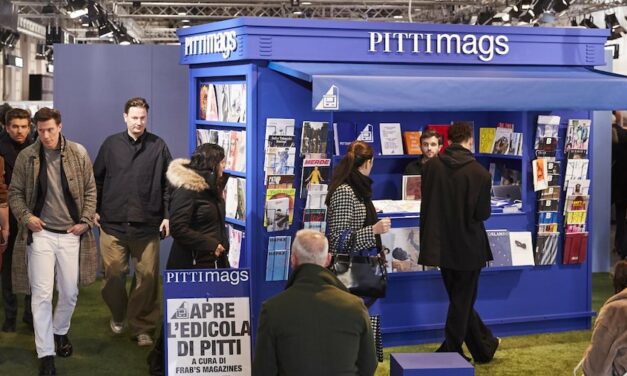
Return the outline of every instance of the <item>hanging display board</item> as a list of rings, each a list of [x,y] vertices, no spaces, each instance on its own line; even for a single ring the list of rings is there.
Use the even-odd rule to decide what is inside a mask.
[[[164,275],[165,318],[164,335],[168,375],[211,375],[218,374],[244,376],[251,375],[251,349],[250,286],[249,269],[208,269],[206,270],[189,270],[167,271]]]

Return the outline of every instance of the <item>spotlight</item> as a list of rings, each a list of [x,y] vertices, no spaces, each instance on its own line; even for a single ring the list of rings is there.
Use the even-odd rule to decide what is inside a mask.
[[[292,7],[296,7],[300,6],[300,0],[291,0],[291,2],[290,2]]]
[[[592,21],[592,17],[590,16],[586,18],[585,18],[581,21],[579,25],[588,28],[598,28],[598,26]]]
[[[622,38],[622,34],[626,32],[624,28],[620,25],[615,13],[610,14],[606,14],[605,16],[606,28],[611,29],[611,36],[607,39],[612,40]]]
[[[53,2],[49,2],[49,3],[43,6],[41,10],[41,13],[44,14],[52,14],[56,13],[57,9],[56,8],[52,3]]]

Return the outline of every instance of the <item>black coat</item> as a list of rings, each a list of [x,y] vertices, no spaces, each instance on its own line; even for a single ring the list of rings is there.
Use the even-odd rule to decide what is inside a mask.
[[[229,267],[227,255],[229,244],[224,221],[225,209],[225,202],[214,189],[210,189],[204,178],[185,166],[190,161],[183,159],[176,159],[170,165],[167,172],[168,181],[172,187],[170,206],[170,230],[174,240],[167,263],[167,269],[218,268]],[[220,243],[227,250],[219,258],[215,258],[215,250]]]
[[[422,177],[422,195],[420,225],[420,248],[419,263],[425,265],[438,266],[455,270],[475,270],[484,267],[487,261],[492,260],[492,255],[487,238],[483,221],[489,218],[491,213],[491,177],[487,170],[475,160],[472,153],[458,144],[452,144],[437,158],[433,158],[424,165]]]

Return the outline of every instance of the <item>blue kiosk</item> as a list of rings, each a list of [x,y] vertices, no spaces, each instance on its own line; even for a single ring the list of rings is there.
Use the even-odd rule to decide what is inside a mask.
[[[531,173],[537,117],[542,114],[561,116],[558,159],[563,159],[563,141],[569,119],[592,119],[591,136],[609,131],[609,115],[596,120],[593,111],[623,108],[627,102],[627,78],[593,69],[605,64],[604,49],[608,30],[420,24],[253,18],[238,18],[179,30],[182,64],[189,65],[190,152],[196,147],[197,130],[245,130],[246,164],[230,174],[245,181],[245,210],[240,218],[227,218],[228,223],[245,233],[239,266],[251,269],[251,306],[254,325],[262,302],[284,289],[285,281],[266,281],[266,265],[269,236],[294,235],[302,226],[303,199],[294,200],[294,219],[288,230],[269,233],[264,226],[265,183],[264,178],[264,141],[267,119],[293,119],[298,151],[303,121],[339,122],[400,123],[403,130],[421,130],[426,124],[448,124],[453,120],[473,120],[478,141],[479,127],[505,122],[514,124],[514,131],[523,133],[522,156],[477,154],[477,159],[487,166],[496,161],[521,171],[522,211],[509,214],[493,214],[486,224],[487,228],[531,232],[535,238],[538,215]],[[562,265],[561,235],[555,265],[490,268],[483,270],[476,307],[486,323],[500,336],[591,328],[591,248],[584,263]],[[441,341],[448,300],[438,271],[390,273],[387,297],[373,307],[381,314],[383,341],[386,346]],[[415,155],[377,156],[373,171],[374,199],[401,199],[400,178],[406,165]],[[220,95],[205,92],[221,87],[240,88],[246,116],[219,116],[217,108],[207,108],[206,99],[219,105]],[[393,227],[417,227],[419,215],[393,216]],[[302,160],[297,155],[294,170],[297,192],[301,178]],[[326,155],[333,156],[333,133],[330,125]],[[587,231],[593,235],[594,220],[587,218]]]

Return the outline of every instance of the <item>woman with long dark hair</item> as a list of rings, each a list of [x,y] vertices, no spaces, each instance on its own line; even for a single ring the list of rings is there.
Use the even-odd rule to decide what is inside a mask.
[[[166,175],[172,189],[170,207],[170,227],[172,236],[174,240],[167,263],[167,269],[218,268],[229,267],[227,256],[228,246],[228,237],[224,220],[225,214],[225,204],[222,194],[226,176],[224,174],[225,157],[223,148],[214,144],[203,144],[196,149],[190,160],[178,159],[172,161]]]
[[[380,234],[388,232],[391,226],[391,222],[389,218],[378,220],[376,211],[372,202],[372,181],[369,177],[374,161],[374,153],[372,147],[363,141],[356,141],[351,143],[346,154],[334,170],[326,201],[328,210],[327,221],[328,235],[330,243],[330,248],[333,252],[337,252],[337,245],[340,235],[347,229],[352,230],[354,237],[353,250],[362,250],[376,248],[380,251],[382,248]]]
[[[214,144],[203,144],[196,149],[190,159],[177,159],[172,161],[168,168],[166,175],[171,188],[170,205],[170,230],[174,240],[169,256],[166,268],[170,270],[177,269],[186,269],[229,268],[228,255],[229,244],[225,223],[225,204],[222,193],[228,176],[224,174],[225,156],[223,148]],[[148,358],[150,375],[163,375],[164,357],[163,332]]]

